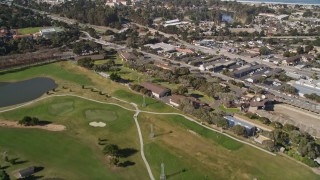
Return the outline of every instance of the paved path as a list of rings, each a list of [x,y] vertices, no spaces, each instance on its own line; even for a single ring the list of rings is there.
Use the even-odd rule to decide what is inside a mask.
[[[151,180],[155,180],[155,179],[152,173],[151,169],[147,160],[144,153],[144,146],[142,134],[141,130],[139,125],[138,118],[137,118],[140,112],[141,112],[138,107],[137,104],[133,103],[129,103],[132,104],[136,109],[136,113],[134,114],[134,118],[137,128],[139,136],[140,144],[141,152],[140,150],[142,158],[146,166]]]

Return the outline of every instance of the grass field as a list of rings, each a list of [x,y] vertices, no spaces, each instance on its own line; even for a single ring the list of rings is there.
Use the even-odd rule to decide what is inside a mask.
[[[27,34],[31,34],[39,32],[40,30],[44,28],[45,27],[30,27],[28,28],[22,28],[18,30],[18,34],[23,35]]]
[[[63,62],[61,63],[57,63],[40,66],[38,66],[15,72],[8,73],[0,75],[0,81],[5,81],[3,82],[12,81],[17,81],[24,80],[36,77],[51,77],[55,79],[68,81],[80,84],[91,85],[93,84],[90,78],[83,73],[79,68],[72,64],[67,62]]]
[[[146,155],[154,173],[155,177],[159,177],[161,170],[161,162],[165,162],[165,169],[168,179],[255,179],[253,178],[264,179],[319,179],[319,177],[303,166],[296,164],[295,162],[280,156],[275,157],[216,133],[201,127],[196,124],[178,116],[168,115],[167,116],[140,114],[139,119],[145,142],[145,147]],[[152,123],[154,127],[155,138],[151,141],[149,137],[150,127]]]
[[[0,119],[14,120],[18,120],[26,115],[38,117],[43,120],[65,125],[68,129],[63,132],[54,133],[38,130],[0,129],[0,150],[4,149],[10,152],[17,154],[19,158],[28,160],[28,164],[45,167],[43,171],[39,172],[39,175],[44,175],[46,178],[54,176],[61,177],[68,179],[127,179],[143,179],[148,176],[145,168],[139,153],[139,147],[138,134],[132,117],[133,113],[113,105],[104,105],[84,100],[79,98],[67,97],[54,97],[36,103],[36,104],[16,110],[0,114]],[[134,149],[135,151],[127,157],[121,158],[121,162],[130,162],[133,166],[113,168],[109,166],[107,161],[102,153],[102,147],[97,144],[99,138],[107,139],[110,142],[116,144],[123,149]],[[64,106],[69,102],[73,102],[74,110],[65,112],[63,115],[50,113],[52,104],[60,104]],[[103,128],[96,128],[89,126],[90,119],[85,114],[90,110],[90,118],[98,117],[102,115],[109,117],[101,119],[106,122],[107,126]],[[7,169],[11,176],[19,167],[14,166]]]
[[[146,105],[146,107],[141,107],[143,100],[143,96],[139,94],[137,94],[133,92],[129,92],[125,90],[116,90],[112,95],[118,98],[120,98],[129,102],[133,102],[137,104],[141,109],[146,110],[151,110],[157,112],[177,112],[177,110],[167,105],[159,100],[153,99],[154,98],[145,97]]]
[[[238,108],[225,108],[223,105],[219,105],[219,109],[226,112],[232,113],[236,113],[240,111]]]

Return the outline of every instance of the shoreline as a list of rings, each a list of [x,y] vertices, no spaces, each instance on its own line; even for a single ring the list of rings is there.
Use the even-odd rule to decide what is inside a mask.
[[[240,3],[251,4],[265,4],[280,5],[295,5],[310,6],[320,6],[320,2],[319,4],[311,4],[300,2],[301,3],[297,2],[298,3],[291,2],[293,3],[287,2],[273,2],[265,1],[267,2],[258,1],[242,0],[220,0],[222,1],[229,2],[227,1],[233,2],[235,1]]]

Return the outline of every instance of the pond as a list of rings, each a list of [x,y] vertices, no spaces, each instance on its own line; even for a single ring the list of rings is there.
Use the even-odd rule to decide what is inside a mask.
[[[11,83],[5,82],[0,82],[0,107],[4,107],[18,104],[27,102],[35,99],[41,96],[48,91],[53,89],[57,87],[57,85],[53,79],[42,77],[37,77],[39,78],[35,78],[27,80],[16,82]]]

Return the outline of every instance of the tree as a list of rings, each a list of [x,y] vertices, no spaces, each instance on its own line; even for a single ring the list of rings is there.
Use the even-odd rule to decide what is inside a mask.
[[[276,147],[273,141],[271,140],[267,140],[263,141],[263,146],[268,149],[268,150],[272,152],[276,151]]]
[[[302,46],[298,46],[300,47],[297,47],[297,53],[300,54],[304,54],[304,48]]]
[[[110,162],[110,164],[117,166],[119,165],[119,157],[115,156],[113,157],[111,157]]]
[[[246,135],[246,131],[245,127],[244,127],[240,125],[237,125],[231,128],[231,129],[235,134],[239,136],[243,136]]]
[[[223,118],[219,118],[216,123],[217,123],[217,126],[223,128],[223,129],[227,129],[229,126],[228,121],[227,120]]]
[[[293,125],[289,124],[285,124],[283,127],[283,130],[289,133],[294,130],[299,130],[299,128]]]
[[[312,79],[316,80],[320,79],[318,77],[318,75],[315,71],[312,75]]]
[[[177,94],[182,95],[186,94],[187,92],[188,94],[188,88],[184,86],[179,86],[177,90],[176,89]]]
[[[9,175],[5,172],[7,171],[1,170],[0,171],[0,180],[10,180]]]
[[[79,59],[77,62],[78,65],[86,68],[91,69],[94,65],[93,60],[92,62],[91,58],[81,58],[83,59]]]
[[[307,53],[313,50],[314,48],[314,46],[310,45],[308,45],[306,46],[304,51]]]
[[[273,127],[277,129],[280,129],[284,126],[280,123],[275,121],[270,124],[272,127]]]
[[[110,156],[119,156],[119,147],[117,145],[113,144],[106,144],[103,150],[103,153]]]
[[[116,81],[117,82],[121,80],[121,77],[116,73],[111,73],[110,78],[112,81]]]
[[[259,51],[261,56],[262,55],[266,55],[270,54],[271,50],[270,52],[270,49],[265,46],[262,46],[263,47],[260,47]]]

